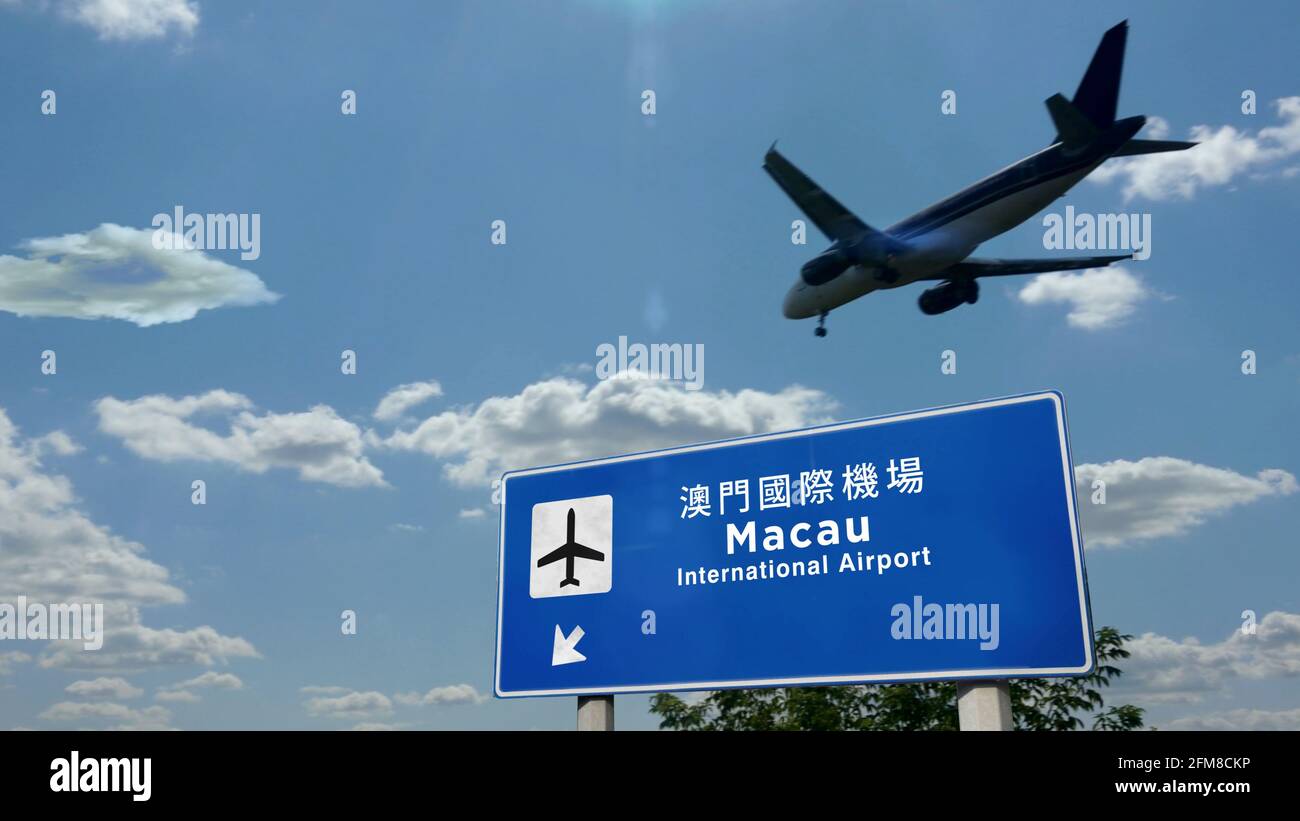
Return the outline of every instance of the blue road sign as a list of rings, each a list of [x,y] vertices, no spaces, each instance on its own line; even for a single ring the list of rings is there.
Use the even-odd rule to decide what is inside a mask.
[[[1053,391],[505,474],[502,487],[495,693],[502,697],[1086,674],[1094,665],[1091,623],[1063,399]]]

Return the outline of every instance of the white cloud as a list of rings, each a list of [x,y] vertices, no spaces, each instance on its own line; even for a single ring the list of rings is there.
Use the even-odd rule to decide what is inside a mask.
[[[1123,194],[1126,202],[1138,196],[1151,200],[1190,199],[1202,188],[1229,184],[1242,173],[1265,178],[1272,174],[1287,176],[1284,162],[1300,153],[1300,95],[1274,100],[1274,106],[1281,121],[1279,125],[1262,128],[1253,136],[1230,125],[1218,126],[1197,125],[1191,129],[1190,139],[1201,143],[1190,150],[1109,160],[1090,174],[1089,179],[1102,184],[1118,180],[1124,182]],[[1167,123],[1162,130],[1158,121],[1155,132],[1167,131]]]
[[[186,701],[198,701],[199,697],[190,691],[195,689],[206,688],[236,690],[244,688],[242,680],[234,674],[211,671],[207,671],[193,678],[160,688],[155,697],[159,700]]]
[[[403,729],[406,725],[400,724],[377,722],[359,722],[351,728],[354,731],[398,731]]]
[[[102,677],[97,679],[75,681],[65,688],[66,692],[79,698],[92,699],[121,700],[135,698],[143,694],[143,690],[130,684],[126,679],[119,677]]]
[[[202,700],[199,696],[189,691],[183,690],[160,690],[154,696],[155,700],[164,702],[183,703],[197,703]]]
[[[464,519],[480,519],[486,517],[486,511],[481,508],[468,508],[466,509],[461,509],[458,514],[459,518]]]
[[[1117,460],[1100,464],[1082,464],[1075,467],[1086,544],[1089,548],[1113,546],[1181,534],[1212,516],[1266,497],[1293,494],[1299,489],[1294,475],[1279,469],[1263,470],[1253,477],[1168,456],[1144,457],[1137,461]],[[1105,505],[1091,503],[1092,485],[1095,480],[1106,482]]]
[[[1153,633],[1146,633],[1126,643],[1126,648],[1132,654],[1122,665],[1124,675],[1117,687],[1126,692],[1130,690],[1151,702],[1199,702],[1206,694],[1223,692],[1228,682],[1234,679],[1256,680],[1300,675],[1300,614],[1272,611],[1259,620],[1254,634],[1245,634],[1239,628],[1221,642],[1204,645],[1194,638],[1177,640]]]
[[[1141,137],[1148,139],[1158,140],[1167,139],[1172,130],[1169,122],[1160,116],[1152,115],[1147,118],[1145,130]]]
[[[31,655],[18,651],[8,651],[0,653],[0,676],[6,676],[12,674],[17,665],[29,663],[33,660]]]
[[[299,688],[299,692],[304,695],[339,695],[350,692],[348,688],[340,686],[327,686],[310,685]]]
[[[304,705],[310,715],[332,718],[364,718],[376,715],[384,715],[392,712],[392,701],[384,694],[374,691],[352,691],[340,696],[325,696],[309,699]]]
[[[191,320],[200,310],[271,303],[279,299],[255,274],[191,249],[169,250],[153,248],[151,229],[137,229],[106,223],[88,232],[27,240],[19,246],[29,253],[27,257],[0,255],[0,309],[22,316],[90,319],[107,318],[125,320],[142,327]]]
[[[220,673],[209,671],[171,686],[176,689],[210,688],[235,690],[244,688],[243,682],[238,676],[228,673]]]
[[[442,389],[438,381],[429,381],[403,384],[389,391],[380,401],[373,414],[375,419],[388,422],[399,420],[407,410],[428,400],[442,395]]]
[[[79,595],[93,601],[116,597],[143,604],[171,604],[183,601],[183,593],[168,583],[166,570],[142,557],[143,546],[118,537],[87,519],[73,507],[75,498],[71,484],[65,477],[42,472],[40,439],[25,439],[0,408],[0,546],[0,595],[24,595],[56,601],[71,601]]]
[[[144,556],[145,548],[89,520],[75,505],[76,499],[71,482],[66,477],[46,472],[41,464],[39,439],[25,439],[0,408],[0,601],[12,602],[24,595],[31,601],[104,604],[104,644],[100,650],[86,651],[79,640],[45,643],[39,661],[41,668],[98,669],[128,669],[168,664],[210,664],[236,657],[254,657],[258,654],[245,639],[223,636],[207,625],[189,630],[156,630],[142,624],[142,607],[183,603],[186,595],[170,581],[168,571]]]
[[[1022,287],[1018,294],[1020,301],[1028,305],[1065,304],[1070,307],[1066,321],[1072,326],[1088,330],[1097,330],[1117,325],[1132,315],[1139,303],[1150,296],[1150,292],[1139,279],[1120,266],[1111,266],[1104,268],[1088,269],[1079,273],[1057,272],[1039,274]]]
[[[821,391],[791,385],[776,394],[749,389],[736,392],[686,391],[680,384],[655,380],[626,378],[601,381],[591,386],[570,378],[556,377],[529,385],[518,395],[488,398],[475,406],[444,411],[375,443],[394,449],[423,452],[443,461],[446,477],[463,487],[485,486],[507,468],[521,468],[791,428],[825,420],[834,403]]]
[[[200,21],[198,3],[191,0],[59,0],[60,13],[66,18],[94,30],[100,39],[125,41],[164,38],[173,32],[187,37],[193,34]]]
[[[82,448],[68,436],[65,432],[57,430],[31,440],[32,452],[39,459],[48,452],[58,456],[68,456],[81,452]]]
[[[104,647],[100,650],[91,652],[80,651],[76,642],[51,643],[49,652],[40,661],[40,667],[91,670],[111,669],[134,670],[156,667],[194,665],[211,666],[237,658],[256,658],[260,656],[251,643],[242,638],[223,636],[210,626],[203,626],[189,630],[155,629],[139,624],[139,612],[123,610],[122,616],[130,621],[117,627],[112,613],[107,607],[105,619],[108,623]]]
[[[424,532],[425,528],[421,525],[417,525],[404,523],[396,523],[388,527],[390,531],[398,533],[417,533]]]
[[[276,467],[296,469],[302,479],[345,487],[387,487],[381,472],[364,457],[365,439],[360,428],[323,404],[299,413],[253,413],[253,404],[246,396],[221,390],[213,390],[201,395],[176,398],[163,395],[151,395],[128,401],[105,396],[94,404],[101,431],[121,439],[126,447],[143,458],[167,462],[181,460],[218,462],[259,474]],[[194,417],[208,415],[219,417],[230,426],[226,435],[192,423]]]
[[[1253,709],[1237,709],[1226,711],[1177,719],[1162,725],[1161,729],[1172,730],[1210,730],[1214,731],[1231,730],[1263,731],[1278,730],[1300,730],[1300,709],[1273,711]]]
[[[43,712],[38,716],[44,720],[54,722],[97,720],[119,723],[104,729],[125,730],[162,730],[171,729],[168,725],[171,718],[171,712],[162,706],[153,706],[140,709],[131,708],[121,704],[106,702],[58,702]]]
[[[393,698],[397,703],[408,706],[422,706],[452,704],[477,704],[485,701],[486,697],[478,692],[471,684],[458,684],[433,688],[423,694],[412,692],[395,694]]]

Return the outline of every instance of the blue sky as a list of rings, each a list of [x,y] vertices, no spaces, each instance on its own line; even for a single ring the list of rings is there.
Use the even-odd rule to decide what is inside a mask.
[[[1107,507],[1083,510],[1094,619],[1141,636],[1123,694],[1160,726],[1300,726],[1300,559],[1296,553],[1300,341],[1295,320],[1300,131],[1294,5],[941,3],[652,2],[291,4],[188,3],[0,2],[0,98],[5,108],[0,241],[0,499],[11,525],[0,524],[0,596],[97,595],[114,607],[120,629],[96,655],[28,641],[0,644],[0,726],[569,728],[572,699],[491,700],[496,522],[489,481],[500,469],[1052,388],[1065,393],[1079,475],[1108,481]],[[1160,117],[1174,140],[1197,132],[1208,143],[1163,166],[1128,161],[1075,189],[1052,210],[1151,214],[1152,257],[1123,265],[1123,281],[1057,279],[1024,296],[1031,276],[987,283],[979,304],[929,318],[915,308],[919,286],[871,296],[831,313],[828,339],[780,316],[781,296],[823,240],[789,241],[796,210],[759,167],[771,141],[866,221],[881,228],[1047,144],[1054,134],[1042,100],[1073,91],[1102,32],[1125,17],[1132,23],[1119,113]],[[596,347],[619,338],[704,345],[704,389],[596,382]],[[150,220],[180,204],[188,211],[260,214],[260,257],[227,250],[149,254]],[[982,256],[1050,256],[1034,219],[979,249]],[[395,387],[417,383],[421,402],[380,420],[374,410]],[[619,699],[620,727],[654,727],[643,697]],[[195,313],[181,322],[114,318],[156,308]],[[81,264],[96,292],[61,296]],[[357,612],[357,635],[340,635],[341,610]],[[342,90],[357,92],[357,114],[340,113]],[[207,505],[190,504],[193,480],[206,482]],[[942,351],[957,352],[957,374],[940,373]],[[1257,612],[1259,632],[1242,635],[1242,611]],[[957,92],[956,116],[940,113],[943,91]],[[357,373],[341,374],[341,351],[356,351]],[[507,222],[506,245],[489,241],[496,219]],[[1257,374],[1241,373],[1245,349],[1257,352]],[[57,374],[41,373],[44,350],[57,353]],[[642,114],[642,90],[656,92],[655,115]],[[43,90],[56,92],[56,114],[41,113]],[[1242,113],[1245,89],[1257,94],[1257,114]]]

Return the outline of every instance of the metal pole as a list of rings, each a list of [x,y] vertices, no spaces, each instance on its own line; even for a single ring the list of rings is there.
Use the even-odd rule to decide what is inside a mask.
[[[614,731],[614,695],[598,695],[596,696],[577,696],[577,731]]]
[[[1004,680],[957,682],[957,702],[959,717],[959,728],[963,731],[1010,731],[1014,729],[1010,697],[1009,682]]]

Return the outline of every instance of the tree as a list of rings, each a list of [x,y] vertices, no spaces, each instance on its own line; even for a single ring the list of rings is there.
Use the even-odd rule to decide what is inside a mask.
[[[672,694],[656,694],[651,701],[651,712],[659,716],[661,729],[697,730],[957,730],[956,685],[948,681],[912,684],[849,686],[716,691],[694,705]],[[1092,730],[1134,730],[1142,727],[1143,709],[1130,705],[1105,707],[1102,690],[1123,674],[1113,662],[1130,657],[1123,644],[1133,636],[1119,633],[1114,627],[1102,627],[1095,635],[1097,665],[1088,676],[1064,678],[1012,679],[1009,687],[1016,730],[1075,730],[1088,726],[1083,717],[1090,715]]]

